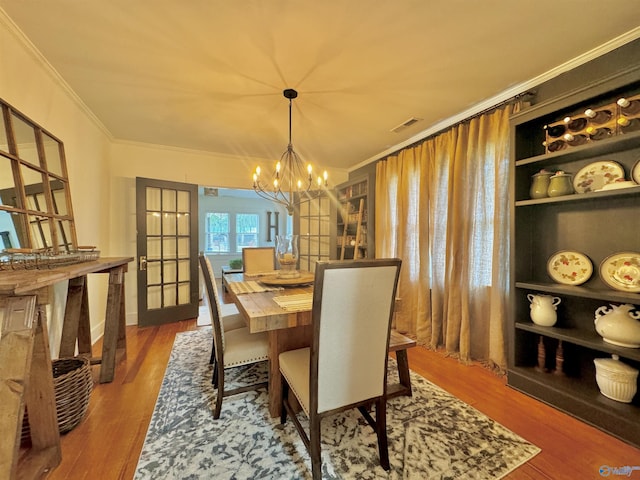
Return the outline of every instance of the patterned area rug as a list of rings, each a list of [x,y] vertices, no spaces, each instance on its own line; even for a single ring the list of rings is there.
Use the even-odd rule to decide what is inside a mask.
[[[281,426],[278,418],[269,418],[267,390],[263,389],[225,398],[220,419],[212,419],[211,405],[216,393],[211,384],[212,369],[208,364],[211,345],[210,327],[177,335],[136,471],[135,479],[311,479],[310,461],[304,446],[292,423]],[[323,479],[499,479],[534,456],[541,450],[412,371],[413,397],[398,397],[388,401],[388,429],[391,472],[386,472],[380,467],[375,433],[356,410],[325,418],[322,423],[322,447]],[[255,381],[266,376],[266,362],[249,367],[232,369],[226,378],[234,385]],[[390,381],[397,379],[395,363],[390,360]]]

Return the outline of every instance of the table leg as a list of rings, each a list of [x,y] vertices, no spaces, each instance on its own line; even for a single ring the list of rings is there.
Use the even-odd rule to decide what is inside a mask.
[[[64,318],[62,328],[62,332],[59,353],[59,358],[71,357],[75,356],[76,339],[77,341],[80,320],[82,309],[83,295],[86,289],[86,276],[80,276],[69,280]]]
[[[279,417],[280,415],[282,401],[281,392],[282,387],[278,356],[281,352],[310,346],[312,335],[312,325],[308,325],[292,328],[274,330],[268,331],[269,339],[269,410],[271,417]]]
[[[103,342],[102,357],[100,372],[100,383],[107,383],[112,381],[114,377],[116,359],[116,355],[119,345],[126,345],[126,338],[123,337],[125,329],[120,327],[124,320],[124,314],[123,309],[124,297],[123,293],[124,287],[124,267],[113,268],[109,273],[109,283],[106,314],[105,321],[105,329]]]

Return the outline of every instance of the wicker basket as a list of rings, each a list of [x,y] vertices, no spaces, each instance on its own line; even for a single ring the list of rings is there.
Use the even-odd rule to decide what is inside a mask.
[[[85,357],[74,357],[52,360],[52,366],[54,387],[56,402],[57,421],[60,433],[65,433],[76,427],[83,419],[86,414],[93,386],[93,382],[90,365],[90,359]],[[22,430],[22,444],[30,439],[30,431],[27,408],[25,408]]]

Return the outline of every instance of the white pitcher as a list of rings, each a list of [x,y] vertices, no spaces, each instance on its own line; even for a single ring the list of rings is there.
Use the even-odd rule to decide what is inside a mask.
[[[527,297],[530,302],[530,317],[535,324],[542,326],[553,326],[557,320],[557,315],[556,310],[557,306],[562,300],[558,297],[554,297],[547,295],[538,295],[528,294]]]

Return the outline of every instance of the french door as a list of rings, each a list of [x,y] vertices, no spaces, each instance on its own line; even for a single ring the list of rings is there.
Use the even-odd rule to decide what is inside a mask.
[[[136,203],[137,249],[138,322],[140,326],[158,325],[197,317],[199,300],[198,249],[198,200],[197,185],[173,182],[136,177]]]

